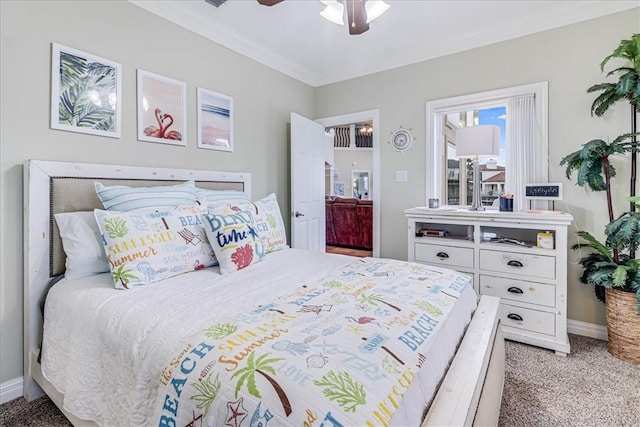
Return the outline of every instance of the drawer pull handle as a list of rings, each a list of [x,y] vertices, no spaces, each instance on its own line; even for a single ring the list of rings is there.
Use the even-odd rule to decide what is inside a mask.
[[[512,267],[516,267],[520,268],[524,266],[523,265],[520,261],[512,260],[506,264]]]
[[[512,320],[521,321],[523,321],[522,315],[521,317],[520,315],[513,313],[509,313],[507,317]]]
[[[508,290],[508,292],[518,294],[523,294],[523,290],[517,287],[509,287]]]
[[[442,252],[442,251],[436,254],[437,257],[441,259],[445,259],[449,258],[449,256],[446,252]]]

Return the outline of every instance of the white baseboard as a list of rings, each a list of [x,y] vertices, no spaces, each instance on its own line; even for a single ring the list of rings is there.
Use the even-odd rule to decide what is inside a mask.
[[[23,396],[23,377],[19,377],[0,384],[0,404],[3,404],[19,397]]]
[[[567,326],[568,333],[594,338],[606,341],[608,341],[607,328],[605,326],[583,322],[575,320],[568,319]]]

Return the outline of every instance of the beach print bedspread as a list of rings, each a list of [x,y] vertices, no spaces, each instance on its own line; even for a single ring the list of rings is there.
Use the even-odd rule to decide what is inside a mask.
[[[424,355],[430,347],[431,337],[441,328],[461,292],[470,282],[469,277],[453,271],[400,261],[366,258],[335,271],[316,283],[302,283],[295,292],[264,302],[221,322],[213,323],[198,336],[193,336],[166,366],[159,380],[158,402],[154,418],[158,426],[230,426],[234,427],[301,426],[370,426],[387,425],[421,365],[427,362]]]

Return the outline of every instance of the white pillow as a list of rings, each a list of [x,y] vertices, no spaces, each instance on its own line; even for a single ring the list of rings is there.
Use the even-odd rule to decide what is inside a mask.
[[[217,259],[222,275],[239,270],[262,260],[265,254],[262,240],[256,232],[253,217],[250,211],[243,211],[228,215],[207,214],[203,215],[206,233]]]
[[[144,285],[181,274],[205,268],[215,264],[215,257],[205,233],[202,215],[205,211],[203,207],[196,205],[161,208],[151,208],[125,212],[94,210],[97,223],[101,232],[115,287],[119,289],[128,289],[133,286]]]
[[[71,280],[87,276],[103,273],[109,271],[109,267],[98,227],[92,211],[83,211],[79,212],[59,213],[54,215],[56,222],[58,226],[63,247],[66,254],[66,266],[65,277]]]
[[[162,208],[194,204],[196,202],[197,192],[194,181],[192,180],[180,184],[168,186],[144,187],[131,187],[122,185],[106,186],[99,182],[94,183],[97,195],[103,204],[106,210],[125,211],[155,207],[160,207]]]

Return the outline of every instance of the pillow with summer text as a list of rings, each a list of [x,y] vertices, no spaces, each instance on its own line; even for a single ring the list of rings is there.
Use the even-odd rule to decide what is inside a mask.
[[[252,213],[248,211],[241,211],[229,215],[207,214],[203,215],[206,233],[219,263],[221,273],[226,274],[239,270],[260,261],[265,256],[264,244],[256,231]]]
[[[205,232],[202,215],[205,211],[203,207],[197,205],[162,208],[152,208],[126,212],[108,211],[95,209],[94,214],[103,239],[104,248],[116,289],[126,289],[155,282],[184,273],[202,269],[215,264],[216,259]]]

